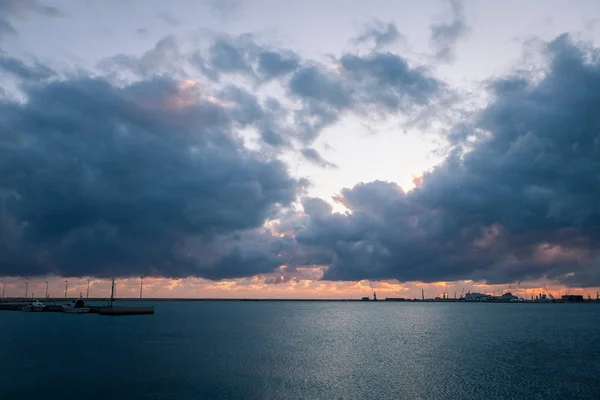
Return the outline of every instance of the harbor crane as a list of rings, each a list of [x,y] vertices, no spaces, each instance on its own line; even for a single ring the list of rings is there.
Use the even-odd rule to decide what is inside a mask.
[[[551,301],[554,301],[555,300],[553,296],[548,290],[545,283],[544,282],[543,287],[548,297]]]
[[[371,283],[370,281],[369,284],[369,285],[372,291],[373,296],[373,300],[376,301],[377,301],[376,292],[375,292]]]

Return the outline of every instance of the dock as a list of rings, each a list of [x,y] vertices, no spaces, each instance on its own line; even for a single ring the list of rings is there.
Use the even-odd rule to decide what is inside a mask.
[[[120,316],[131,315],[141,315],[154,314],[154,306],[96,306],[90,306],[91,312],[97,313],[101,315]]]
[[[90,312],[84,314],[96,314],[108,316],[120,316],[143,315],[150,315],[155,313],[154,306],[111,306],[104,305],[100,306],[89,306]],[[10,303],[0,303],[0,311],[21,311],[22,308],[28,304],[25,302],[12,302]],[[46,304],[42,312],[63,312],[62,304]]]

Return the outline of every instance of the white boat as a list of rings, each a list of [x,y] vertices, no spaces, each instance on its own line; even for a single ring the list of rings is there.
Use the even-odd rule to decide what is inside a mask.
[[[34,300],[29,301],[29,303],[21,309],[22,311],[29,312],[40,312],[44,310],[45,306],[45,305],[38,300],[36,299],[32,299]]]
[[[62,312],[75,314],[88,313],[90,312],[90,308],[85,306],[84,301],[82,298],[70,302],[72,303],[65,305],[62,306],[63,310],[64,311]]]

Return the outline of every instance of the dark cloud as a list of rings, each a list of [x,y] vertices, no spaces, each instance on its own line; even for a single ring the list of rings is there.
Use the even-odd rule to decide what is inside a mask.
[[[299,140],[304,143],[312,143],[318,136],[323,129],[337,121],[342,113],[352,105],[352,93],[344,84],[340,77],[318,66],[306,66],[296,71],[292,76],[289,82],[289,88],[291,95],[301,99],[304,106],[294,114],[294,120]]]
[[[381,47],[395,43],[399,41],[403,41],[407,39],[398,30],[394,23],[388,23],[386,24],[379,20],[375,20],[367,26],[359,36],[352,41],[358,44],[368,42],[366,43],[372,42],[377,47]]]
[[[463,0],[446,0],[450,6],[450,19],[443,22],[435,23],[430,26],[430,39],[435,51],[435,57],[440,61],[448,62],[454,60],[455,56],[455,47],[458,41],[469,33],[470,30],[465,21]]]
[[[395,183],[376,181],[344,189],[334,199],[349,211],[336,214],[323,199],[303,198],[303,213],[291,207],[307,183],[290,177],[285,164],[269,156],[268,148],[294,148],[299,141],[302,156],[322,166],[328,163],[310,145],[323,129],[347,114],[411,112],[432,105],[448,89],[424,68],[411,66],[405,58],[387,51],[343,55],[329,66],[302,59],[294,53],[257,45],[250,35],[235,37],[217,36],[206,54],[196,53],[198,63],[216,79],[225,74],[242,75],[254,84],[278,78],[297,108],[285,106],[275,98],[260,98],[249,89],[222,82],[214,87],[157,77],[180,59],[191,61],[191,56],[181,53],[176,41],[163,40],[142,56],[119,60],[134,73],[139,83],[114,85],[102,78],[46,81],[42,66],[5,58],[0,67],[25,81],[23,102],[0,101],[0,186],[1,212],[0,272],[10,275],[127,275],[198,276],[217,279],[268,273],[285,264],[292,269],[309,265],[327,265],[324,278],[336,280],[383,279],[430,281],[471,279],[499,283],[545,277],[584,286],[598,285],[600,246],[600,116],[600,53],[563,35],[543,47],[548,67],[543,77],[518,73],[488,81],[489,103],[465,122],[454,127],[448,138],[451,148],[444,162],[421,178],[417,189],[406,193]],[[239,131],[247,128],[259,134],[265,144],[258,153],[245,148]],[[280,216],[271,233],[263,223]]]
[[[260,131],[260,136],[263,142],[271,146],[276,147],[281,147],[289,145],[289,141],[282,135],[276,131],[268,127]]]
[[[222,74],[236,74],[248,78],[255,83],[259,84],[275,78],[282,78],[295,70],[300,66],[301,60],[299,56],[291,50],[279,49],[257,43],[255,37],[250,34],[232,35],[216,34],[206,53],[197,51],[189,55],[188,61],[201,72],[214,81],[218,81]]]
[[[197,78],[198,74],[188,72],[190,68],[199,70],[207,80],[203,84],[205,93],[223,84],[221,77],[227,74],[238,77],[249,78],[250,82],[259,84],[269,79],[280,77],[292,71],[299,62],[299,56],[288,50],[278,51],[256,44],[252,35],[215,35],[206,54],[198,50],[188,53],[182,50],[178,40],[173,36],[165,36],[157,42],[154,47],[138,56],[121,54],[102,60],[97,67],[116,81],[134,81],[141,78],[148,79],[158,76],[166,75],[185,79],[189,77]],[[236,104],[235,111],[240,118],[238,122],[249,118],[258,130],[259,136],[266,145],[275,148],[290,148],[293,131],[285,122],[289,116],[289,110],[281,106],[279,101],[271,97],[266,99],[264,105],[260,105],[256,96],[239,87],[228,85],[218,95],[224,100],[233,100]]]
[[[282,148],[289,148],[291,145],[292,133],[289,128],[284,122],[288,116],[289,113],[276,98],[268,97],[262,106],[265,117],[259,126],[260,130],[260,136],[264,143],[270,146]]]
[[[455,148],[444,162],[423,177],[420,187],[408,193],[393,183],[377,181],[358,185],[351,189],[345,189],[335,199],[351,211],[345,214],[332,213],[328,206],[315,200],[304,208],[309,218],[295,227],[297,241],[302,245],[332,256],[324,279],[345,280],[370,279],[391,279],[429,281],[469,279],[500,283],[546,277],[585,286],[600,286],[598,258],[600,254],[600,157],[600,65],[598,51],[574,44],[568,36],[562,36],[545,46],[548,65],[545,77],[534,79],[520,75],[498,79],[489,84],[493,100],[467,125],[458,128],[462,131],[470,130],[471,134],[455,136]]]
[[[290,140],[291,134],[282,121],[287,115],[287,111],[283,109],[279,101],[273,98],[269,98],[262,104],[257,96],[240,87],[229,85],[219,92],[219,98],[234,105],[230,107],[230,113],[240,125],[243,128],[250,126],[256,128],[262,140],[268,145],[274,147],[289,148],[291,144]]]
[[[211,45],[208,51],[209,56],[208,60],[215,69],[225,73],[237,73],[241,74],[254,75],[253,62],[260,47],[255,44],[254,39],[252,35],[241,35],[237,36],[223,35],[217,35],[214,41]]]
[[[446,91],[444,84],[432,76],[426,69],[419,67],[411,67],[403,57],[387,52],[373,52],[365,55],[344,54],[339,60],[334,60],[332,68],[316,65],[307,65],[295,71],[289,82],[289,89],[292,96],[301,99],[304,107],[295,113],[295,120],[299,139],[304,143],[312,143],[324,128],[338,121],[340,117],[349,112],[359,115],[373,114],[384,115],[397,112],[409,113],[416,109],[427,107]]]
[[[32,62],[31,65],[26,64],[24,61],[5,55],[0,51],[0,72],[4,72],[10,74],[23,81],[42,80],[52,77],[56,75],[55,71],[48,67],[36,61]]]
[[[443,84],[438,80],[430,75],[426,69],[410,67],[407,60],[395,54],[387,52],[383,52],[362,56],[348,54],[343,56],[340,60],[342,71],[347,80],[353,82],[359,95],[361,103],[373,104],[377,107],[385,107],[389,112],[400,111],[407,111],[416,106],[426,106],[441,91]]]
[[[170,276],[203,276],[215,279],[267,272],[280,265],[276,250],[284,247],[286,238],[273,237],[258,230],[266,219],[273,217],[295,199],[306,183],[291,178],[282,162],[246,149],[236,134],[237,129],[260,121],[253,116],[257,111],[244,93],[229,91],[228,108],[207,100],[194,87],[161,77],[126,86],[114,86],[102,79],[65,80],[27,86],[24,105],[6,101],[0,103],[0,185],[3,195],[1,257],[0,273],[8,275],[31,275],[54,274],[69,276],[135,276],[140,274]]]
[[[336,164],[330,162],[323,158],[317,150],[313,148],[305,148],[301,150],[301,153],[305,159],[318,166],[325,168],[337,168]]]
[[[295,73],[290,82],[290,89],[296,95],[310,102],[316,102],[325,104],[339,110],[349,107],[351,102],[351,94],[343,85],[341,81],[332,74],[328,74],[318,67],[310,66],[302,69]]]
[[[258,70],[265,79],[269,79],[282,76],[295,70],[300,66],[300,58],[294,53],[289,51],[284,54],[284,53],[273,51],[263,51],[258,56]]]
[[[199,72],[210,80],[216,82],[218,82],[220,78],[220,73],[215,67],[210,64],[205,55],[203,55],[201,51],[194,51],[194,52],[186,56],[187,60],[191,66],[199,71]]]
[[[246,52],[244,48],[237,47],[232,41],[228,40],[224,37],[218,37],[210,48],[209,52],[210,56],[210,61],[216,68],[225,72],[245,72],[251,69],[245,54]]]
[[[277,237],[268,232],[262,232],[255,230],[247,230],[233,234],[216,237],[209,241],[203,240],[188,240],[185,245],[186,252],[195,260],[202,260],[202,262],[194,261],[195,274],[202,277],[215,280],[248,277],[278,270],[285,260],[285,253],[287,249],[293,246],[293,239],[289,237]]]
[[[312,144],[326,127],[330,126],[349,113],[374,116],[386,116],[390,113],[402,112],[408,115],[417,109],[429,107],[447,88],[425,68],[411,65],[402,56],[387,52],[374,51],[365,55],[345,54],[340,59],[331,58],[331,66],[302,58],[293,51],[258,43],[254,34],[232,35],[214,33],[207,51],[195,50],[189,54],[181,50],[177,40],[171,36],[164,37],[151,49],[139,56],[119,55],[104,60],[98,65],[103,71],[122,79],[124,71],[136,77],[148,78],[156,75],[167,74],[181,78],[194,77],[188,70],[195,69],[213,83],[223,83],[225,77],[245,80],[247,84],[257,87],[275,79],[286,89],[292,100],[299,101],[300,107],[279,108],[278,112],[271,114],[270,122],[262,124],[259,133],[265,144],[272,147],[288,147],[297,141],[302,148]],[[287,121],[287,125],[282,123],[272,123],[276,120]]]

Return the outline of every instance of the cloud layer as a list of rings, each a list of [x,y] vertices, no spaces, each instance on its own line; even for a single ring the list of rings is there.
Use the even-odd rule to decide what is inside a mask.
[[[349,115],[359,118],[409,117],[438,104],[452,90],[427,68],[384,48],[402,37],[393,24],[376,23],[356,40],[376,45],[365,52],[347,52],[320,60],[308,59],[292,50],[261,43],[254,35],[213,35],[205,49],[185,49],[175,37],[165,37],[141,56],[118,55],[99,63],[97,72],[61,74],[36,61],[28,62],[0,53],[0,70],[18,81],[21,96],[0,99],[0,248],[1,274],[27,276],[53,274],[69,276],[196,276],[215,280],[250,276],[284,269],[282,280],[316,264],[327,280],[396,279],[401,281],[480,280],[499,283],[547,277],[578,285],[600,285],[598,263],[599,216],[600,136],[600,63],[597,51],[564,35],[548,43],[543,50],[546,63],[544,74],[517,73],[487,81],[488,104],[449,131],[447,159],[419,179],[417,188],[407,193],[393,182],[365,182],[343,190],[333,199],[349,211],[336,214],[324,199],[303,197],[309,182],[292,176],[278,155],[295,151],[308,161],[324,168],[336,167],[314,148],[323,130]],[[451,25],[436,25],[431,30],[442,58],[448,58],[457,37],[466,32],[459,2],[453,2],[455,17]],[[248,132],[253,132],[257,146],[248,146]]]
[[[302,191],[304,183],[290,177],[284,164],[247,149],[235,133],[237,129],[255,123],[244,114],[245,103],[221,106],[203,97],[194,84],[176,82],[165,78],[142,81],[123,87],[117,87],[102,79],[81,78],[26,86],[27,101],[23,104],[6,101],[0,103],[0,119],[3,133],[0,148],[0,187],[4,188],[1,251],[4,274],[33,275],[52,273],[66,275],[151,274],[169,276],[199,275],[214,278],[243,276],[278,268],[276,238],[264,244],[254,234],[254,246],[241,245],[235,233],[261,227],[264,221],[276,215],[280,207],[289,205]]]
[[[345,214],[334,213],[322,200],[313,199],[306,203],[307,222],[297,230],[297,239],[301,244],[330,253],[330,266],[323,278],[332,280],[387,279],[430,281],[468,279],[498,283],[548,277],[574,285],[591,286],[600,284],[598,263],[600,231],[600,119],[596,111],[600,105],[600,64],[597,49],[590,50],[563,35],[545,46],[547,68],[543,76],[514,75],[490,81],[492,100],[469,123],[455,127],[454,147],[445,161],[423,177],[418,188],[406,194],[395,183],[385,182],[364,183],[342,191],[336,199],[350,211]]]

